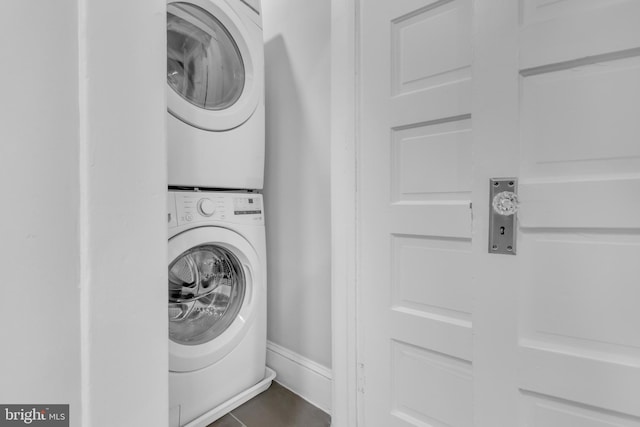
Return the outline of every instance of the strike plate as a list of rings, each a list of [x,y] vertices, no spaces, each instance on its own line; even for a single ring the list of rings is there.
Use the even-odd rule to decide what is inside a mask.
[[[516,214],[505,215],[497,212],[493,205],[494,198],[499,194],[505,192],[517,193],[517,178],[495,178],[490,180],[490,191],[489,206],[490,212],[489,217],[490,221],[489,228],[489,236],[488,253],[516,255]]]

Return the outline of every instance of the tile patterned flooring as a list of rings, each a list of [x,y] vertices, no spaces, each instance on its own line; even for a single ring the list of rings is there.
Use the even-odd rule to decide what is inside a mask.
[[[229,413],[207,427],[330,427],[330,416],[274,381],[269,389]]]

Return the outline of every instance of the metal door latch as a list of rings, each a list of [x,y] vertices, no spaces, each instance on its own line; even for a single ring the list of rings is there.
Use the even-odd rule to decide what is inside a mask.
[[[519,207],[519,203],[517,195],[517,178],[495,178],[490,180],[490,209],[489,239],[488,249],[489,253],[494,253],[516,255],[516,214]]]

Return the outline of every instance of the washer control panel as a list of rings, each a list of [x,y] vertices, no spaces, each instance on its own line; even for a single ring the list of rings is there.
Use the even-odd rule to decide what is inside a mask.
[[[169,192],[167,199],[167,212],[168,228],[177,227],[178,223],[177,222],[177,216],[175,200],[175,193]]]
[[[258,197],[233,197],[233,203],[234,215],[262,215],[262,196]]]
[[[173,227],[193,223],[217,221],[238,224],[264,225],[262,195],[249,193],[204,192],[194,191],[169,191],[169,227]],[[171,209],[173,203],[175,208]],[[175,219],[170,218],[174,215]]]

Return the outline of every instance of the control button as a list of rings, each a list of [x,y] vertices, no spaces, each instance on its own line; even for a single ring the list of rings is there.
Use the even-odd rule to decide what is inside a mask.
[[[200,214],[206,217],[209,217],[213,215],[215,211],[215,205],[210,199],[206,198],[203,198],[198,201],[198,210]]]
[[[192,215],[190,214],[186,214],[185,219],[187,221],[192,221],[193,219]]]

